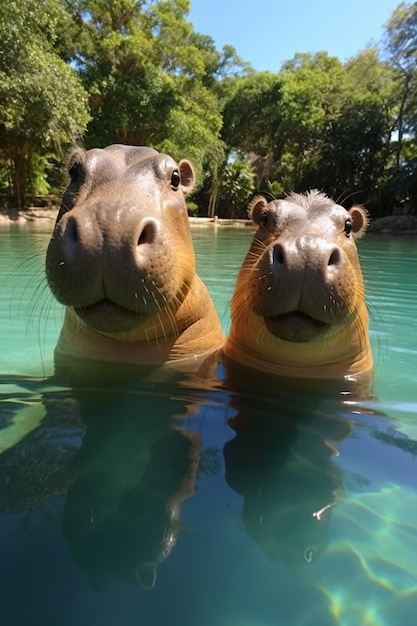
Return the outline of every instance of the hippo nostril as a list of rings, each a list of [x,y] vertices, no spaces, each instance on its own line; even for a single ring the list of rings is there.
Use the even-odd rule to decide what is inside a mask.
[[[138,239],[137,245],[139,246],[143,244],[151,244],[154,242],[156,234],[156,228],[154,222],[147,222],[143,228]]]
[[[284,249],[282,245],[280,244],[275,244],[273,247],[273,263],[282,265],[284,264],[286,259]]]
[[[329,258],[328,261],[328,266],[335,265],[339,265],[341,261],[341,254],[339,248],[335,248],[331,253]]]

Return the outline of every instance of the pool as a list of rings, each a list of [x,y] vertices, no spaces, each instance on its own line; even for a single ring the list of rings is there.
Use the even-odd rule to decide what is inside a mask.
[[[1,621],[8,625],[108,626],[112,625],[181,626],[414,626],[417,603],[417,316],[416,239],[368,237],[359,243],[371,317],[371,338],[376,365],[373,396],[362,401],[333,394],[266,393],[262,388],[238,391],[214,383],[200,389],[181,384],[132,382],[71,388],[51,381],[53,350],[62,320],[62,310],[50,295],[42,277],[43,259],[51,228],[43,225],[3,226],[0,230],[0,555]],[[253,234],[244,229],[193,228],[199,271],[213,297],[226,332],[229,324],[228,307],[236,274]]]

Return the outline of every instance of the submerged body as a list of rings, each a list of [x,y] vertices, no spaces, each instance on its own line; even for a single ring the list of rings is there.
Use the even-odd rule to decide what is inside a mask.
[[[269,203],[262,197],[256,197],[249,207],[249,213],[258,229],[238,276],[231,306],[231,326],[224,350],[227,361],[275,375],[295,378],[334,379],[371,373],[373,362],[368,333],[369,320],[364,295],[364,283],[355,240],[363,234],[368,223],[366,212],[360,207],[352,207],[349,212],[323,194],[313,191],[304,195],[292,194],[284,200],[275,200]]]
[[[66,307],[64,323],[55,352],[55,364],[64,366],[71,359],[153,366],[170,365],[186,370],[193,370],[222,347],[223,337],[219,320],[208,292],[196,273],[195,258],[184,195],[194,187],[194,174],[191,164],[185,159],[177,163],[170,157],[147,147],[112,145],[103,149],[79,150],[72,155],[69,169],[71,181],[64,195],[46,257],[46,275],[52,294]]]

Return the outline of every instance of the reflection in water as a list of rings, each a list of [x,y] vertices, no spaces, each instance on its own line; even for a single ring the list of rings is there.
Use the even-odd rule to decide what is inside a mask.
[[[38,382],[28,381],[21,385],[1,380],[0,388],[3,392],[0,396],[0,502],[0,513],[30,512],[52,496],[65,494],[67,486],[67,466],[78,448],[84,429],[78,415],[74,401],[70,392],[59,388],[47,388]]]
[[[342,486],[342,474],[333,461],[337,443],[349,435],[351,428],[350,422],[340,416],[341,400],[336,401],[322,411],[320,397],[312,394],[296,398],[282,393],[275,397],[262,397],[235,393],[232,403],[238,414],[227,422],[237,435],[224,446],[227,483],[243,497],[242,520],[245,528],[268,559],[274,562],[281,561],[292,567],[312,562],[323,550],[327,542],[328,522],[331,509]]]
[[[285,563],[291,574],[298,573],[297,584],[308,582],[322,596],[311,603],[307,619],[301,623],[342,625],[371,624],[375,626],[410,624],[417,597],[417,565],[413,556],[417,547],[415,524],[417,501],[414,477],[410,481],[413,488],[386,483],[382,475],[378,484],[363,472],[367,453],[376,461],[376,447],[385,446],[381,463],[388,468],[406,462],[405,455],[415,458],[416,442],[398,433],[384,414],[372,408],[376,401],[359,401],[353,396],[290,393],[277,388],[275,394],[253,395],[240,391],[233,394],[232,404],[238,413],[228,421],[236,436],[224,445],[226,482],[243,497],[241,520],[244,529],[272,564]],[[344,471],[345,446],[351,447],[354,443],[360,452],[350,462],[350,474]],[[354,480],[353,491],[346,491],[348,479]]]
[[[175,419],[171,424],[169,418],[177,409],[179,414],[194,410],[192,405],[185,406],[184,401],[164,396],[88,389],[83,391],[77,390],[76,394],[86,431],[82,446],[70,465],[69,471],[70,483],[63,515],[63,530],[75,561],[88,575],[93,588],[99,589],[114,581],[139,582],[145,589],[155,586],[158,566],[169,556],[177,541],[180,530],[180,508],[182,501],[192,496],[199,460],[199,436],[183,429]]]
[[[112,582],[121,581],[139,584],[144,588],[151,588],[155,585],[158,567],[172,552],[181,530],[180,519],[181,502],[192,496],[199,462],[200,437],[180,426],[180,417],[192,417],[200,404],[192,397],[180,398],[178,386],[154,388],[154,393],[137,385],[133,387],[93,388],[77,388],[46,393],[37,401],[35,416],[42,413],[42,421],[33,428],[21,433],[22,441],[0,454],[0,492],[2,513],[22,512],[27,515],[53,496],[66,496],[62,514],[63,532],[75,562],[87,574],[94,589],[100,589]],[[21,410],[18,398],[11,404],[10,418],[3,416],[3,422],[11,421]],[[61,514],[54,504],[55,517]]]

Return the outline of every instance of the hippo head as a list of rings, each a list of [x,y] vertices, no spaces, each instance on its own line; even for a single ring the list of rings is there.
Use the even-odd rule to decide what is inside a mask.
[[[368,316],[364,298],[364,285],[355,240],[363,234],[368,223],[367,214],[362,207],[355,206],[348,211],[321,193],[313,191],[303,195],[293,193],[285,199],[268,202],[262,197],[255,198],[249,206],[249,215],[258,229],[238,277],[231,307],[232,322],[230,334],[225,349],[226,355],[251,367],[292,376],[325,377],[331,378],[369,368],[371,363],[368,335]]]
[[[195,258],[184,195],[192,190],[194,183],[194,172],[189,160],[176,160],[149,147],[112,145],[103,149],[77,150],[71,156],[69,167],[70,181],[64,195],[46,257],[46,275],[52,294],[67,308],[61,345],[62,351],[88,358],[145,362],[154,358],[162,362],[206,351],[209,345],[219,348],[222,341],[220,325],[209,295],[196,275]],[[104,342],[104,338],[136,345],[117,357],[117,345]],[[196,337],[204,338],[204,333],[195,324],[211,315],[211,323],[206,323],[207,342],[196,341]],[[192,336],[183,334],[192,327],[196,330]]]

